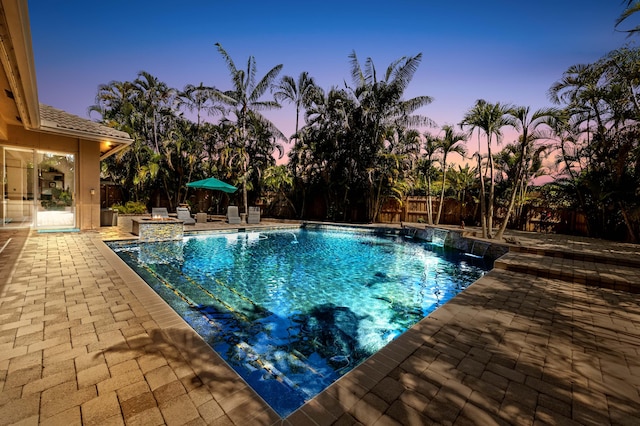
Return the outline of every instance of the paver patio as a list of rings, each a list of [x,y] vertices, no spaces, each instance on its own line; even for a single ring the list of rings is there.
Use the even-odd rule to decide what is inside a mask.
[[[38,233],[31,231],[0,231],[0,257],[0,424],[208,424],[363,425],[482,424],[620,424],[637,425],[640,421],[640,295],[581,283],[569,268],[579,266],[586,271],[605,267],[615,276],[617,261],[627,280],[640,282],[640,270],[634,260],[640,257],[638,246],[546,235],[515,234],[520,243],[518,257],[529,251],[530,257],[512,260],[522,270],[495,269],[284,420],[280,419],[189,327],[105,246],[101,239],[128,235],[125,228],[116,227],[81,233]],[[556,269],[553,259],[564,249],[574,261],[561,267],[559,275],[543,272]],[[592,256],[577,265],[579,254]],[[546,253],[530,253],[545,248]]]

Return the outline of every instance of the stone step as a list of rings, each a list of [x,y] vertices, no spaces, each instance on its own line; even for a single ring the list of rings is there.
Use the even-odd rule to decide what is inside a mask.
[[[630,253],[621,254],[611,250],[593,250],[589,251],[583,250],[579,251],[571,250],[565,247],[561,248],[543,247],[519,246],[515,245],[510,247],[510,252],[529,254],[533,254],[550,257],[559,258],[571,259],[585,262],[600,263],[630,267],[636,268],[640,268],[640,256]]]
[[[608,263],[608,257],[602,261],[586,260],[577,258],[548,255],[523,251],[513,251],[494,261],[494,268],[533,275],[539,277],[554,279],[634,293],[640,293],[640,268],[631,266]]]

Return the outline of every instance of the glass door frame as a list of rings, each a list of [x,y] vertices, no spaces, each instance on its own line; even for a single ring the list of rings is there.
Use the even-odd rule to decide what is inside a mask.
[[[24,228],[33,226],[35,217],[35,187],[34,178],[35,150],[8,145],[0,145],[0,176],[2,187],[0,191],[0,196],[2,204],[0,215],[0,228]],[[17,165],[9,165],[8,151],[17,153],[11,158],[22,162]],[[10,172],[9,168],[14,169]]]
[[[34,210],[35,214],[34,225],[36,229],[74,229],[77,225],[76,197],[77,193],[77,155],[73,153],[58,152],[54,151],[34,150],[34,191],[36,195],[34,199]],[[47,160],[48,165],[42,165]]]

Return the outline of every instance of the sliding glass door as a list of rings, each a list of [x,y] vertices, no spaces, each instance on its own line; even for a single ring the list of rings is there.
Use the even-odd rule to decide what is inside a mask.
[[[62,154],[29,150],[0,146],[0,170],[2,182],[0,193],[2,204],[0,211],[0,227],[28,227],[35,226],[39,229],[49,229],[72,228],[76,227],[75,202],[75,156],[71,154]]]
[[[36,190],[37,194],[36,213],[36,227],[41,228],[51,229],[62,228],[75,228],[75,160],[74,155],[39,152],[36,155],[37,169]]]
[[[1,227],[30,227],[33,223],[34,213],[33,209],[34,205],[34,154],[33,150],[23,150],[6,148],[0,147],[0,166],[2,177],[2,187],[1,191],[2,207],[0,213]]]

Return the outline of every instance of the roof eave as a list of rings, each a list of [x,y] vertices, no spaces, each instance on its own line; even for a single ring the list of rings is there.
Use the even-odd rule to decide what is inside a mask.
[[[109,157],[126,148],[130,145],[132,141],[130,141],[125,144],[124,143],[116,145],[114,148],[105,153],[100,156],[101,161]]]
[[[31,36],[27,0],[1,0],[1,5],[4,11],[4,16],[6,20],[3,24],[7,32],[0,40],[0,60],[5,70],[23,126],[28,129],[38,129],[40,125],[39,103],[38,98],[35,65],[31,41]]]
[[[57,128],[49,127],[43,124],[38,130],[41,132],[76,137],[86,140],[97,141],[99,142],[104,141],[109,141],[127,145],[133,142],[133,139],[115,136],[103,135],[71,129],[65,128]]]
[[[70,129],[65,129],[48,127],[42,124],[38,131],[42,133],[47,133],[70,137],[76,137],[80,139],[98,142],[109,142],[113,147],[113,148],[101,155],[99,160],[102,160],[129,146],[134,141],[129,138],[122,138],[115,136],[102,135]]]

